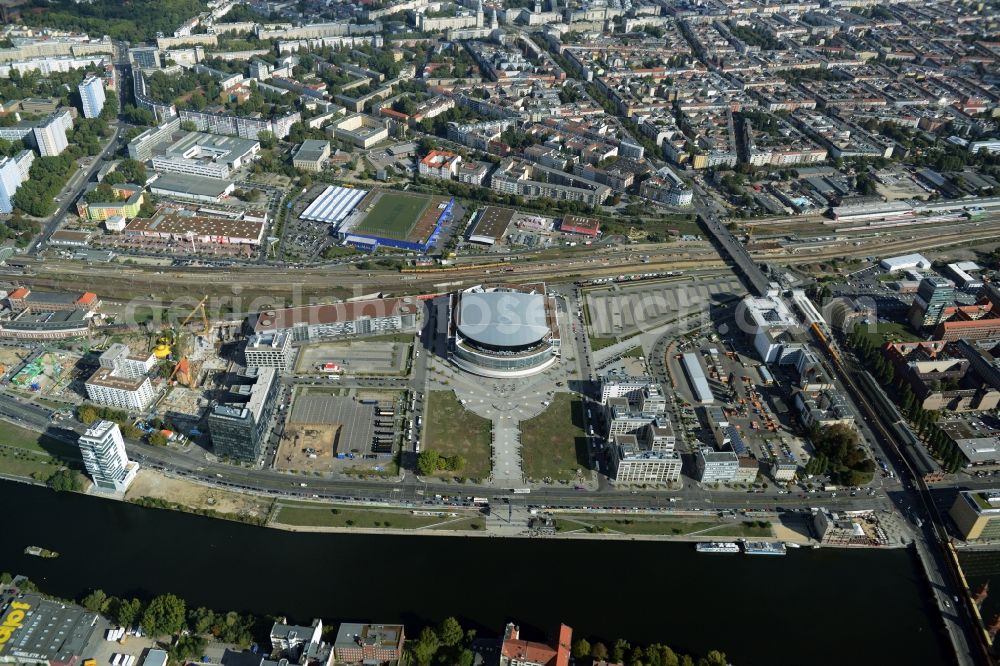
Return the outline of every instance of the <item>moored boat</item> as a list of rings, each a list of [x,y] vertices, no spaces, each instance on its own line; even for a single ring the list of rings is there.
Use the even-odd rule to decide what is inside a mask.
[[[739,553],[740,549],[738,544],[731,542],[703,542],[695,544],[697,552],[716,553]]]

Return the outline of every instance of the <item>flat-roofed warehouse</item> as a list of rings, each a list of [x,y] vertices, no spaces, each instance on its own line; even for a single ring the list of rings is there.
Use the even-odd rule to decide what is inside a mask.
[[[0,626],[12,628],[9,639],[0,644],[0,662],[23,664],[73,664],[79,662],[91,639],[99,619],[97,614],[71,604],[47,600],[36,594],[26,594],[15,598],[6,606],[0,619]]]
[[[489,206],[481,209],[468,237],[470,242],[492,245],[502,238],[513,218],[515,211],[511,209]]]
[[[166,173],[160,175],[150,186],[151,193],[160,196],[213,203],[217,203],[229,195],[235,188],[235,183],[222,179],[176,173]]]
[[[263,238],[265,223],[259,220],[234,219],[163,213],[159,212],[148,218],[136,218],[126,226],[124,232],[125,236],[139,236],[181,241],[193,240],[200,243],[259,245]]]
[[[263,311],[248,317],[247,326],[254,333],[258,334],[291,330],[294,341],[303,341],[413,330],[416,326],[417,315],[420,307],[419,302],[411,297],[387,299],[375,299],[346,303],[306,306]]]

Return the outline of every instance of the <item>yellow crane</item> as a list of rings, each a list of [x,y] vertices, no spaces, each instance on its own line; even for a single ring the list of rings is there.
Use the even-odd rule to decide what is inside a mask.
[[[211,330],[211,328],[204,305],[209,296],[205,295],[197,305],[192,310],[179,326],[182,330],[200,310],[201,320],[203,324],[203,329],[200,335],[205,336],[209,334]]]

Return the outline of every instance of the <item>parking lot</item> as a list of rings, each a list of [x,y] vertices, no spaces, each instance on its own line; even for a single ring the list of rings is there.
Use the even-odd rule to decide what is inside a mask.
[[[361,460],[383,460],[391,455],[406,425],[403,421],[398,392],[358,390],[325,390],[300,388],[295,396],[289,418],[284,427],[274,464],[277,469],[292,470],[307,470],[319,473],[335,471]]]
[[[361,341],[327,342],[305,345],[300,348],[295,368],[296,375],[327,375],[321,368],[325,363],[336,363],[342,374],[353,375],[399,375],[404,374],[411,347],[410,343],[380,342]]]

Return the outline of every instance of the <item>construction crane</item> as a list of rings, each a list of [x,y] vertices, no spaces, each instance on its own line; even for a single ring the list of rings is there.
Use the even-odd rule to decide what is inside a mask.
[[[208,298],[208,294],[201,299],[201,300],[192,310],[179,326],[183,329],[187,325],[196,314],[200,311],[201,315],[201,319],[204,329],[199,335],[206,336],[211,332],[211,328],[204,305]]]

